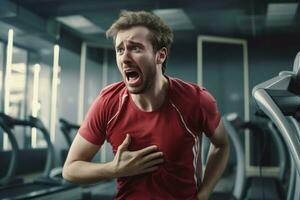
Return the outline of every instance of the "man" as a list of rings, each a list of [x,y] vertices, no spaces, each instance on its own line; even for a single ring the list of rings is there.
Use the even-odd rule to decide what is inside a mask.
[[[157,16],[143,11],[131,12],[121,12],[120,18],[107,30],[107,36],[113,38],[116,52],[116,59],[123,81],[111,85],[102,90],[100,94],[91,107],[71,147],[64,166],[63,175],[66,180],[77,183],[95,182],[109,178],[117,178],[118,191],[115,199],[138,200],[155,199],[170,200],[207,199],[224,169],[228,159],[229,147],[227,136],[214,99],[205,89],[193,84],[184,82],[164,75],[168,55],[173,37],[171,29]],[[115,156],[113,161],[105,163],[93,163],[90,161],[106,139],[111,144]],[[203,179],[202,174],[200,153],[202,132],[209,137],[213,147],[208,159]]]

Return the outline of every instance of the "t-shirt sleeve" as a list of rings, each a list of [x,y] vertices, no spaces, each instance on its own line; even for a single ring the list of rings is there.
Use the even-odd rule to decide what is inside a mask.
[[[84,138],[88,141],[96,145],[102,145],[104,142],[106,138],[106,125],[105,104],[105,100],[101,94],[100,94],[93,103],[89,109],[85,118],[78,132]]]
[[[216,129],[219,124],[221,116],[221,115],[218,109],[216,100],[215,99],[206,89],[202,89],[200,92],[200,110],[202,118],[202,129],[205,134],[207,137],[211,137],[215,132]]]

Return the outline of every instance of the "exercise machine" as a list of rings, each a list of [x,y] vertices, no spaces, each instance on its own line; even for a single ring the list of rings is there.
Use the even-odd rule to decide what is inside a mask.
[[[210,198],[210,200],[239,200],[243,197],[246,180],[245,169],[245,163],[244,152],[242,144],[239,136],[235,128],[235,124],[239,123],[239,119],[237,114],[236,113],[232,113],[226,115],[222,117],[223,122],[226,129],[234,151],[236,159],[236,171],[234,180],[234,184],[232,190],[224,192],[213,192]]]
[[[5,119],[6,115],[3,115],[1,112],[0,115],[0,128],[2,129],[2,133],[7,135],[11,145],[11,153],[7,169],[6,174],[0,180],[0,186],[23,183],[23,179],[18,177],[16,177],[16,171],[18,159],[18,155],[19,149],[17,142],[13,134],[9,130],[6,126],[4,126],[6,120]]]
[[[300,200],[300,190],[295,188],[300,187],[300,135],[299,131],[300,113],[300,51],[296,56],[293,67],[293,71],[288,71],[279,73],[279,75],[260,84],[254,87],[252,91],[252,95],[254,98],[258,106],[274,123],[278,129],[292,157],[296,172],[295,181],[295,187],[294,192],[291,199]],[[295,122],[293,123],[289,122],[291,118]]]
[[[70,199],[82,199],[82,188],[72,184],[70,184],[61,180],[54,180],[49,177],[50,172],[53,165],[54,157],[54,148],[51,142],[50,137],[48,132],[41,121],[37,118],[31,117],[27,120],[21,120],[15,119],[3,113],[0,114],[1,121],[0,125],[9,135],[14,136],[12,129],[16,126],[25,126],[33,128],[36,128],[41,131],[47,144],[47,158],[43,176],[32,182],[17,184],[6,186],[0,187],[0,199],[4,199],[8,200],[13,199],[37,199],[41,200],[48,199],[60,199],[63,195],[63,198],[67,200]],[[15,151],[16,156],[19,151]],[[17,144],[14,145],[17,146]]]

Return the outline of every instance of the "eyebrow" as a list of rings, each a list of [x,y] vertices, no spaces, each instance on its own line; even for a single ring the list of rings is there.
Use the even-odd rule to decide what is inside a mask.
[[[139,42],[129,41],[127,42],[131,45],[144,46],[143,44]],[[122,41],[120,44],[116,46],[116,49],[120,47],[123,43]]]

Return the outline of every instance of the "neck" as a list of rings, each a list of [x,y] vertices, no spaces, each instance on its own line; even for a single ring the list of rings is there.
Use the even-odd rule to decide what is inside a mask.
[[[149,90],[142,94],[130,94],[132,99],[138,108],[142,110],[142,111],[149,112],[153,111],[159,108],[163,103],[167,95],[168,89],[168,81],[166,77],[162,75],[162,76],[157,78],[153,81],[153,85]]]

